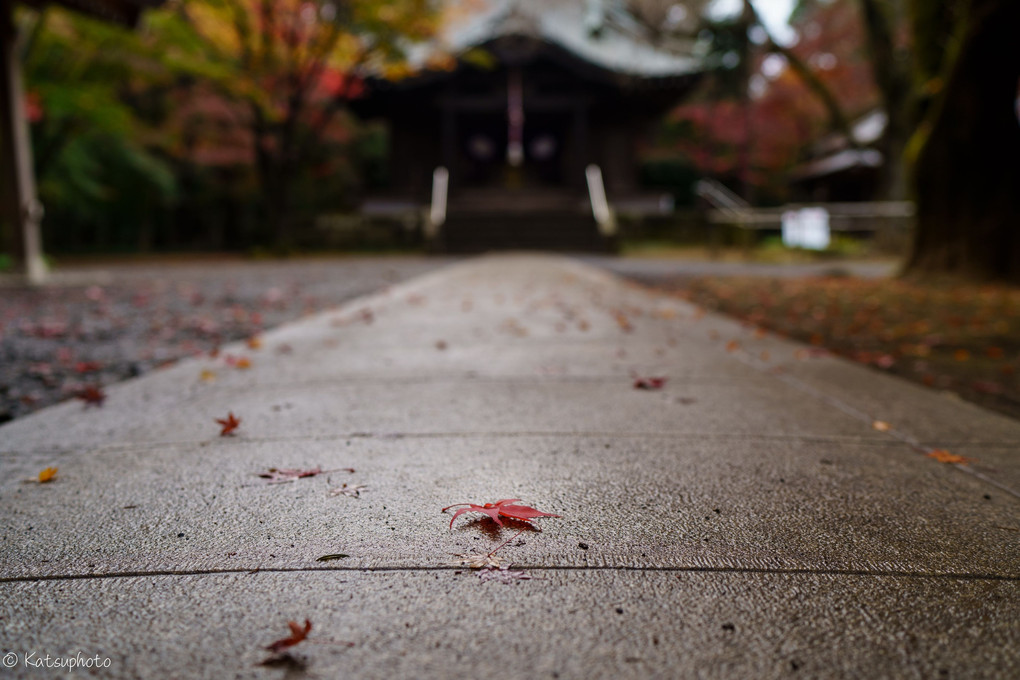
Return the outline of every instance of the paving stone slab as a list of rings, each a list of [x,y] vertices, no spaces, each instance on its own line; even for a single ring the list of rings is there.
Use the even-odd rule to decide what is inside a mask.
[[[502,437],[471,436],[252,441],[242,438],[214,440],[205,446],[105,449],[52,459],[42,455],[5,465],[3,536],[0,577],[223,569],[307,568],[324,554],[346,554],[341,567],[437,567],[449,561],[451,554],[491,550],[513,533],[464,515],[451,531],[441,508],[459,502],[483,503],[516,496],[562,518],[544,520],[545,532],[523,534],[524,546],[507,546],[507,558],[532,566],[797,568],[916,573],[976,573],[1020,577],[1020,509],[1014,499],[972,477],[892,443],[724,437]],[[272,467],[337,469],[336,473],[273,485],[255,475]],[[46,485],[19,483],[18,479],[54,463],[60,467],[59,479]],[[328,495],[343,483],[367,485],[360,498]]]
[[[744,434],[798,436],[839,435],[866,438],[881,438],[869,427],[783,384],[685,387],[676,383],[656,391],[634,389],[629,380],[567,382],[553,381],[515,382],[449,380],[267,386],[231,389],[214,388],[167,411],[114,409],[80,414],[77,421],[104,418],[110,425],[89,430],[23,432],[20,445],[24,449],[47,448],[51,441],[66,441],[72,433],[82,445],[201,442],[218,436],[219,426],[213,421],[233,412],[243,419],[243,434],[255,438],[287,436],[335,436],[356,433],[466,433],[605,432],[609,433]]]
[[[790,677],[1016,677],[1020,503],[1009,489],[1019,470],[1014,425],[977,409],[948,410],[938,396],[826,357],[770,372],[805,349],[559,258],[508,257],[471,261],[266,334],[261,348],[225,346],[217,364],[204,357],[112,388],[103,409],[61,404],[0,428],[1,593],[5,650],[110,653],[110,677],[166,677],[280,677],[288,670],[255,668],[265,644],[285,634],[285,621],[311,618],[325,637],[355,642],[355,646],[305,645],[310,674],[325,677]],[[445,567],[453,553],[490,551],[514,534],[462,517],[451,532],[439,508],[453,503],[493,501],[510,495],[562,516],[511,540],[498,554],[532,572],[533,580],[505,586]],[[956,452],[979,459],[968,470],[935,462],[908,444],[926,428],[933,442],[956,442]],[[318,467],[333,473],[272,486],[255,475],[269,467]],[[670,382],[659,392],[632,389],[629,362],[637,369],[669,371]],[[236,437],[220,437],[214,420],[231,410],[244,420]],[[343,482],[367,485],[359,499],[328,493]],[[54,483],[22,482],[50,464],[60,468]],[[251,370],[226,369],[227,356],[252,355]],[[872,429],[871,417],[890,421],[900,437]],[[349,555],[334,562],[315,561],[329,552]],[[215,364],[216,380],[198,379]]]
[[[24,654],[99,656],[110,667],[92,675],[78,669],[71,677],[137,678],[141,677],[246,678],[314,677],[337,678],[754,678],[827,677],[1012,678],[1020,674],[1020,638],[1015,615],[1020,599],[1016,581],[809,574],[645,572],[611,570],[533,571],[533,579],[508,585],[481,581],[475,573],[444,570],[425,572],[364,572],[224,574],[0,584],[5,628],[3,649],[17,654],[19,663],[3,677],[35,679],[49,674],[24,667]],[[272,668],[257,665],[270,655],[263,647],[287,634],[287,620],[313,623],[308,641],[293,649],[294,665]]]

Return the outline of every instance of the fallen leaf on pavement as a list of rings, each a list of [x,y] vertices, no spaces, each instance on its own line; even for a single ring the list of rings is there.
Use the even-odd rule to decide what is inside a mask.
[[[287,622],[291,632],[290,636],[275,641],[264,648],[276,654],[305,640],[312,627],[310,621],[306,619],[303,627],[296,622],[292,621]]]
[[[349,557],[349,555],[345,554],[341,554],[330,554],[324,555],[316,559],[317,562],[321,562],[332,561],[342,559]]]
[[[247,369],[251,367],[252,363],[249,358],[242,356],[238,357],[231,355],[226,355],[224,358],[225,363],[228,365],[238,369]]]
[[[367,488],[367,485],[353,484],[344,483],[339,487],[331,489],[328,493],[329,497],[334,497],[340,495],[351,497],[360,497],[360,493]]]
[[[663,388],[667,380],[666,377],[639,377],[634,380],[633,389],[652,390],[657,390]]]
[[[518,570],[510,570],[508,565],[505,566],[485,568],[480,571],[478,575],[481,581],[495,581],[500,583],[509,585],[521,580],[531,580],[531,575],[524,571]]]
[[[259,474],[259,477],[269,479],[271,483],[281,483],[292,482],[301,478],[315,476],[324,472],[318,467],[313,469],[284,469],[270,468],[267,472]]]
[[[223,419],[215,419],[215,422],[221,426],[220,436],[233,436],[234,432],[241,423],[241,419],[235,417],[233,413],[229,412],[227,417]]]
[[[55,477],[57,473],[58,469],[57,467],[47,467],[39,473],[38,478],[38,483],[46,483],[52,481]]]
[[[621,330],[626,333],[633,332],[634,328],[626,315],[620,311],[615,311],[613,314],[614,319]]]
[[[965,457],[955,454],[943,449],[936,449],[926,454],[927,456],[936,460],[939,462],[949,464],[964,464],[968,462],[972,462],[974,459]]]
[[[269,479],[271,484],[292,482],[300,478],[311,477],[327,472],[334,472],[340,470],[323,470],[319,467],[311,469],[287,469],[269,468],[265,473],[259,473],[258,477]],[[345,468],[341,470],[353,473],[354,468]]]
[[[101,407],[106,399],[106,394],[101,388],[95,385],[89,385],[79,390],[75,397],[83,401],[86,408],[92,406]]]
[[[891,425],[884,421],[879,420],[875,420],[872,425],[873,429],[880,432],[887,432],[891,429]]]
[[[503,526],[500,517],[517,520],[529,523],[535,519],[542,517],[562,517],[554,514],[542,512],[530,507],[521,505],[514,505],[521,499],[504,499],[496,502],[479,505],[468,503],[455,504],[442,509],[443,513],[454,507],[465,506],[456,511],[451,519],[450,524],[451,529],[455,519],[462,514],[469,512],[478,512],[488,515],[498,526]]]
[[[211,370],[205,369],[200,372],[200,380],[204,382],[213,382],[216,378],[216,373]]]

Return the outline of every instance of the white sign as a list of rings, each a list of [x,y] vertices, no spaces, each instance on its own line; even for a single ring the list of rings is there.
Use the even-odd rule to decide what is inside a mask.
[[[825,250],[830,244],[829,214],[825,208],[816,207],[787,211],[782,215],[782,240],[786,247],[816,250]]]

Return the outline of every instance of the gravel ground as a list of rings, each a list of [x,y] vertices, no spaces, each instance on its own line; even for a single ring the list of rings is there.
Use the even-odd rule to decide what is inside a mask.
[[[452,258],[400,257],[360,257],[260,262],[212,259],[179,263],[95,265],[61,268],[45,288],[30,289],[6,285],[0,286],[0,423],[81,394],[91,386],[99,388],[190,356],[215,351],[221,344],[256,336],[259,332],[446,265]]]

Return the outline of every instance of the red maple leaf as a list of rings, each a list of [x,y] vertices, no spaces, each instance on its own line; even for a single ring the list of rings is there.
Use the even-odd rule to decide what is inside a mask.
[[[88,385],[77,392],[75,397],[84,401],[86,408],[93,405],[99,407],[103,405],[106,395],[100,387],[96,385]]]
[[[498,526],[503,526],[500,517],[517,520],[529,523],[533,520],[542,517],[561,517],[560,515],[545,513],[524,505],[514,505],[521,499],[505,499],[482,505],[467,503],[455,504],[442,509],[443,513],[454,507],[465,506],[455,512],[450,522],[451,530],[454,521],[462,514],[469,512],[480,512],[489,516]]]
[[[305,640],[312,627],[310,621],[306,619],[303,627],[295,621],[289,621],[288,624],[291,632],[290,636],[275,641],[265,648],[275,654],[276,654]]]
[[[667,380],[667,377],[647,377],[645,378],[639,377],[634,380],[633,385],[634,389],[653,390],[657,390],[663,388]]]
[[[233,413],[229,412],[227,417],[223,419],[215,419],[215,422],[221,426],[220,436],[232,436],[237,428],[241,423],[241,419],[235,417]]]
[[[74,370],[78,373],[84,373],[95,372],[101,370],[103,366],[100,362],[94,361],[79,361],[74,366]]]

